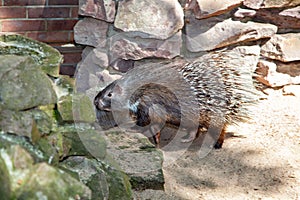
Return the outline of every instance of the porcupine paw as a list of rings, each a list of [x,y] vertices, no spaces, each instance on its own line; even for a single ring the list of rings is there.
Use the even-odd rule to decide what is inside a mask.
[[[222,148],[223,142],[221,142],[217,141],[214,146],[215,149],[219,149]]]

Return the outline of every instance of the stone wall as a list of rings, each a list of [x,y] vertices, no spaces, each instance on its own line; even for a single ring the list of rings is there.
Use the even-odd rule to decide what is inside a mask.
[[[278,1],[264,0],[233,0],[219,1],[197,0],[124,0],[120,1],[108,0],[79,0],[79,14],[84,17],[74,27],[74,37],[76,42],[85,46],[78,72],[85,83],[80,89],[86,89],[95,85],[103,86],[114,79],[119,78],[114,74],[121,74],[143,62],[153,62],[160,59],[170,59],[180,56],[188,59],[200,56],[208,52],[239,45],[259,45],[261,49],[260,59],[257,64],[261,75],[260,80],[267,86],[275,87],[293,84],[299,84],[300,54],[300,14],[300,0],[291,1],[283,0]]]
[[[74,44],[74,39],[73,28],[78,20],[78,0],[36,0],[32,1],[24,0],[0,0],[0,32],[8,33],[6,32],[21,34],[36,40],[47,43],[56,48],[64,55],[64,62],[61,67],[61,73],[64,74],[73,75],[77,63],[80,61],[82,49],[74,46],[67,46],[64,44]]]

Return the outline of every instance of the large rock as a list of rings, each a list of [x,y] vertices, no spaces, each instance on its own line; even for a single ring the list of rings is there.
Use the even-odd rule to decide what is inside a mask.
[[[0,130],[4,132],[13,133],[20,136],[26,136],[30,141],[34,143],[37,142],[40,137],[40,134],[37,128],[37,126],[33,118],[33,115],[31,111],[19,111],[4,110],[0,111]]]
[[[294,17],[298,19],[300,19],[300,6],[297,6],[297,7],[284,10],[279,13],[279,15],[285,16]]]
[[[24,180],[23,187],[18,190],[17,193],[18,199],[25,199],[40,200],[41,198],[50,199],[91,199],[91,190],[86,186],[82,183],[73,178],[72,176],[45,163],[38,163],[32,167],[28,174],[28,178]]]
[[[65,168],[69,170],[78,174],[79,179],[87,185],[92,191],[92,199],[96,200],[99,199],[121,199],[125,200],[127,199],[131,199],[132,194],[131,193],[131,187],[127,176],[123,172],[119,170],[117,166],[113,166],[113,165],[92,159],[88,159],[84,157],[78,156],[74,156],[66,159],[60,165]]]
[[[288,64],[281,63],[279,62],[275,62],[264,60],[260,60],[258,64],[258,68],[257,70],[259,75],[257,78],[260,82],[268,86],[273,87],[279,87],[292,84],[300,84],[300,74],[298,71],[297,75],[291,71],[293,71],[292,69],[288,71]],[[300,66],[299,62],[298,64],[298,68]]]
[[[103,21],[92,18],[85,18],[77,22],[77,23],[74,28],[74,38],[77,43],[96,47],[96,46],[105,47],[107,37],[108,23],[107,23]]]
[[[243,23],[239,21],[234,21],[230,19],[223,20],[222,18],[212,17],[212,18],[200,20],[191,19],[189,24],[186,25],[187,40],[187,49],[192,52],[207,51],[237,43],[239,42],[257,40],[263,38],[268,38],[275,34],[277,30],[276,26],[269,24],[258,23],[252,22]]]
[[[103,137],[94,130],[93,128],[86,124],[77,123],[77,125],[73,124],[61,126],[53,133],[49,136],[48,141],[50,143],[58,150],[59,156],[61,160],[68,156],[79,156],[94,157],[98,159],[103,159],[106,155],[106,143]]]
[[[62,56],[59,51],[48,45],[44,43],[19,35],[0,35],[0,41],[1,45],[0,48],[0,55],[20,55],[29,56],[37,63],[36,67],[40,67],[44,72],[54,77],[59,76],[59,67],[63,60]]]
[[[271,39],[262,46],[261,51],[262,55],[268,58],[279,60],[283,62],[297,61],[300,60],[300,53],[299,49],[300,45],[300,33],[290,33],[286,34],[278,34],[274,35]]]
[[[9,175],[6,164],[5,163],[1,156],[0,157],[0,189],[0,195],[2,199],[11,199],[11,184],[10,180]]]
[[[214,1],[196,0],[195,7],[190,9],[193,9],[195,17],[199,19],[206,18],[219,15],[229,11],[239,6],[242,2],[242,0],[232,0]]]
[[[114,25],[118,28],[124,31],[139,31],[144,33],[149,34],[148,37],[153,37],[159,39],[165,39],[171,36],[177,32],[183,27],[184,23],[183,19],[184,17],[183,11],[178,1],[176,0],[131,0],[129,1],[120,1]]]
[[[271,0],[244,0],[243,2],[245,6],[249,7],[250,8],[256,9],[263,8],[276,8],[291,7],[295,6],[300,5],[300,0],[275,0],[277,1]]]
[[[93,105],[89,98],[86,95],[82,94],[74,94],[72,95],[62,96],[59,100],[57,106],[58,111],[63,121],[68,122],[85,122],[90,123],[94,122],[96,118]]]
[[[51,160],[48,160],[49,156],[48,159],[43,152],[34,145],[27,139],[25,137],[21,137],[14,134],[3,133],[3,131],[0,135],[0,148],[9,149],[11,146],[18,145],[25,149],[33,157],[36,162],[45,161],[49,161],[47,162],[52,163]],[[40,141],[39,139],[38,143]]]
[[[296,84],[300,84],[300,62],[283,63],[279,61],[273,61],[275,60],[270,61],[266,60],[260,60],[258,63],[258,67],[257,69],[259,76],[257,77],[259,81],[268,86],[273,87],[279,87],[287,85]]]
[[[154,147],[154,145],[149,142],[148,138],[139,133],[124,133],[117,130],[110,130],[105,133],[108,141],[108,150],[112,156],[124,171],[130,178],[131,183],[133,188],[138,189],[163,189],[164,181],[163,173],[162,168],[163,157],[162,152]]]
[[[166,40],[160,40],[152,38],[144,38],[140,37],[140,34],[136,33],[124,33],[116,34],[110,38],[110,63],[113,63],[120,58],[126,60],[138,60],[144,58],[154,57],[159,58],[173,58],[180,55],[180,51],[182,43],[182,35],[180,31],[171,37]]]
[[[34,61],[28,56],[2,55],[0,58],[1,67],[0,70],[0,97],[1,95],[0,103],[8,109],[17,110],[23,110],[35,107],[41,105],[51,104],[56,102],[57,98],[52,86],[52,82],[51,81],[46,74],[39,69]]]
[[[79,14],[85,16],[89,16],[109,22],[113,22],[115,17],[115,11],[116,13],[115,6],[115,1],[113,0],[79,0]]]
[[[258,21],[267,22],[275,25],[280,29],[298,29],[300,28],[299,11],[299,7],[296,8],[290,9],[289,9],[281,11],[281,9],[260,9],[256,11],[256,15],[251,19],[254,20]],[[289,32],[289,30],[280,30],[281,32],[285,31]]]

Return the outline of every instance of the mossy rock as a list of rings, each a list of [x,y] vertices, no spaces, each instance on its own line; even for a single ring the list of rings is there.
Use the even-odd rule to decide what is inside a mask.
[[[65,147],[70,145],[70,151],[68,152],[68,156],[80,156],[95,157],[99,159],[101,159],[105,158],[106,154],[106,142],[104,138],[98,133],[96,131],[93,127],[88,125],[89,124],[81,124],[77,123],[79,124],[72,124],[68,125],[60,126],[57,131],[59,134],[56,136],[62,135],[62,141],[61,148]]]
[[[95,122],[96,118],[96,116],[92,103],[88,97],[86,95],[82,94],[74,94],[72,95],[63,96],[59,99],[58,103],[58,107],[57,107],[63,121],[70,122],[84,122],[91,123]]]
[[[0,157],[0,189],[0,193],[1,199],[10,199],[11,193],[11,186],[9,174],[5,163],[1,156]]]
[[[115,162],[114,164],[106,159],[105,161],[98,161],[94,159],[90,159],[80,156],[74,156],[68,158],[61,163],[62,167],[72,171],[77,172],[81,181],[91,188],[92,192],[92,199],[96,200],[100,199],[104,199],[115,200],[115,199],[126,200],[132,199],[132,195],[131,186],[129,182],[129,179],[124,172],[123,173]]]
[[[18,190],[16,195],[18,199],[26,199],[39,200],[44,198],[49,200],[66,199],[91,199],[91,190],[86,186],[68,174],[45,163],[38,163],[31,168],[30,172],[27,177],[24,181],[23,187]]]
[[[54,77],[59,77],[59,67],[63,60],[63,58],[59,51],[50,46],[46,44],[20,35],[14,34],[10,34],[8,35],[0,35],[0,40],[1,44],[0,49],[0,55],[11,55],[28,56],[32,57],[38,66],[46,73]]]
[[[0,55],[0,63],[1,67],[0,72],[0,104],[7,109],[16,110],[24,110],[28,109],[42,105],[45,105],[57,102],[57,97],[52,85],[52,81],[48,77],[48,76],[37,67],[35,62],[31,58],[27,56],[23,56],[7,55],[6,56]]]

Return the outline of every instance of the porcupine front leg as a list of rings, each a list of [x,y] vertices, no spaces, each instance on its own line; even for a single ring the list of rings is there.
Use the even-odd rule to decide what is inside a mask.
[[[157,125],[152,125],[150,128],[152,136],[153,139],[156,146],[157,147],[159,147],[160,141],[160,130],[159,125],[155,124]]]
[[[183,143],[187,143],[191,142],[196,139],[198,132],[194,130],[193,131],[189,131],[188,134],[188,138],[184,139],[181,139],[182,144]]]
[[[224,140],[226,132],[227,125],[226,124],[222,126],[220,127],[222,128],[218,127],[212,127],[208,130],[208,134],[213,138],[215,142],[214,147],[215,149],[219,149],[222,148],[222,147]]]
[[[227,129],[226,125],[224,125],[218,138],[217,141],[214,146],[215,149],[219,149],[222,148],[223,143],[225,138],[226,132],[226,127]]]

